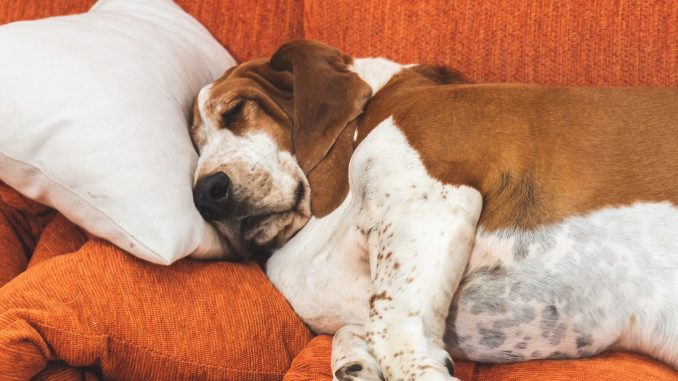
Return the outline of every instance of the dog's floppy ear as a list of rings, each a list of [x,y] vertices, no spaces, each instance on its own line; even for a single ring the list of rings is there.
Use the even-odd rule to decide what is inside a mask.
[[[294,103],[293,118],[294,122],[293,133],[293,141],[297,160],[304,173],[308,174],[326,155],[348,123],[359,115],[371,95],[371,88],[355,74],[347,69],[352,59],[336,49],[314,41],[298,40],[284,44],[270,59],[270,65],[274,70],[291,72],[293,76],[293,93]]]

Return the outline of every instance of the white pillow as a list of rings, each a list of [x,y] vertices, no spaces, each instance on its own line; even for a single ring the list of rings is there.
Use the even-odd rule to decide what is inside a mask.
[[[85,229],[150,262],[168,264],[191,254],[197,257],[218,257],[227,250],[223,240],[213,227],[201,218],[192,201],[192,175],[197,158],[187,133],[193,99],[201,87],[218,77],[235,61],[203,26],[170,0],[100,0],[85,14],[0,25],[0,179],[28,197],[51,206]]]

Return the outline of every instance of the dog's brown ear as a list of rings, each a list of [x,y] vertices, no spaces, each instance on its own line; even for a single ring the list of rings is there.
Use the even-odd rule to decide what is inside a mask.
[[[336,49],[314,41],[299,40],[284,44],[270,59],[270,65],[274,70],[291,72],[293,76],[293,93],[294,103],[293,118],[294,122],[293,133],[293,141],[297,160],[304,173],[308,174],[326,155],[348,123],[359,115],[371,95],[371,88],[354,73],[347,69],[352,59]]]

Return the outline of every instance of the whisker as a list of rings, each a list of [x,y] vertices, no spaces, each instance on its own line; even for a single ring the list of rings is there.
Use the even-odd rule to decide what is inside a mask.
[[[253,171],[259,163],[268,157],[273,154],[278,150],[276,149],[273,150],[267,154],[263,156],[254,164],[250,170],[251,171]]]

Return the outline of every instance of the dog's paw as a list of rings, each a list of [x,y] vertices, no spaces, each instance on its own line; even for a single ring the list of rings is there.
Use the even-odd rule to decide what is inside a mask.
[[[435,348],[435,350],[432,350],[432,356],[444,365],[448,372],[450,376],[454,376],[455,372],[455,367],[454,362],[447,351],[443,349],[439,348]]]
[[[364,365],[363,363],[358,361],[359,362],[350,362],[345,364],[335,371],[334,376],[334,381],[385,381],[380,371],[376,368]]]
[[[424,381],[460,381],[454,375],[455,371],[454,364],[448,353],[443,350],[434,350],[431,354],[425,355],[421,354],[413,356],[400,356],[399,361],[389,365],[384,364],[385,369],[392,371],[390,376],[396,379]]]

